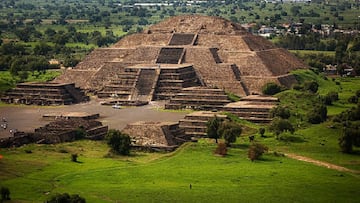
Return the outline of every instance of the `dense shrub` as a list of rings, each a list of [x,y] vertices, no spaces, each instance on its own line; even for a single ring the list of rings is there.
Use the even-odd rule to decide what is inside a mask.
[[[284,119],[288,119],[289,118],[291,114],[290,115],[290,110],[286,107],[282,106],[278,106],[274,108],[271,111],[271,116],[274,117],[279,117]]]
[[[348,100],[349,103],[353,103],[354,104],[358,103],[358,97],[355,95],[351,96],[350,96]]]
[[[304,85],[304,89],[313,93],[316,93],[318,90],[319,84],[315,81],[307,81],[309,82],[305,82]]]
[[[286,131],[290,131],[288,132],[294,133],[295,131],[294,127],[292,125],[287,119],[275,118],[271,123],[269,129],[275,133],[277,137],[277,139],[280,137],[278,137],[282,132]]]
[[[353,151],[353,146],[360,147],[360,123],[356,123],[356,124],[351,123],[346,127],[344,129],[343,134],[340,138],[339,141],[339,145],[341,149],[342,152],[347,153],[352,153]]]
[[[248,158],[252,161],[257,160],[261,157],[263,153],[268,151],[268,148],[265,146],[259,143],[253,142],[250,146],[248,152]]]
[[[119,130],[110,129],[106,135],[107,143],[111,148],[113,152],[123,155],[128,155],[130,154],[131,142],[130,136],[126,134],[122,134]]]
[[[259,134],[262,136],[260,137],[264,137],[265,132],[265,128],[259,128]]]
[[[268,95],[273,95],[278,93],[281,92],[281,88],[278,84],[271,82],[272,83],[267,83],[262,89],[263,94]]]
[[[308,121],[313,124],[318,124],[322,122],[326,121],[327,117],[327,109],[325,105],[316,105],[312,111],[308,114]]]
[[[78,155],[75,153],[76,154],[71,154],[71,161],[73,162],[77,162]]]
[[[214,153],[219,155],[224,156],[227,154],[227,147],[225,143],[218,143],[217,148],[216,148]]]
[[[53,196],[48,200],[47,199],[46,203],[86,203],[86,200],[78,195],[78,194],[69,195],[68,193],[65,193],[61,194],[57,194]]]
[[[332,105],[332,103],[339,100],[339,97],[337,92],[329,92],[324,98],[324,103],[327,105]]]
[[[8,200],[12,199],[10,197],[10,192],[9,188],[5,187],[1,187],[0,191],[1,193],[1,202]]]
[[[235,142],[237,138],[237,137],[241,135],[242,129],[240,125],[235,122],[227,121],[223,122],[222,122],[219,130],[219,134],[224,137],[225,141],[225,144],[228,146],[230,146],[230,144]]]

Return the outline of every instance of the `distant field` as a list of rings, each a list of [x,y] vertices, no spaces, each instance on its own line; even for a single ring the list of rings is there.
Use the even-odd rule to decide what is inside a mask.
[[[296,54],[300,56],[302,56],[308,54],[322,54],[326,56],[330,56],[334,57],[335,55],[335,51],[323,51],[307,50],[289,50],[291,53]]]
[[[108,151],[108,147],[102,142],[84,141],[54,145],[30,145],[15,149],[1,149],[0,152],[4,157],[0,162],[2,172],[0,176],[1,184],[10,188],[12,200],[23,202],[42,202],[51,195],[58,192],[76,193],[86,198],[87,202],[230,202],[339,202],[359,202],[359,196],[355,195],[360,185],[359,177],[294,160],[269,154],[265,156],[263,160],[252,162],[246,158],[248,142],[240,142],[237,148],[231,149],[227,157],[213,156],[214,142],[202,139],[200,143],[188,143],[173,153],[168,154],[156,153],[135,153],[129,157],[104,158]],[[79,153],[79,163],[70,162],[70,153]],[[27,154],[23,150],[31,150],[32,154]],[[60,150],[70,152],[60,154]]]

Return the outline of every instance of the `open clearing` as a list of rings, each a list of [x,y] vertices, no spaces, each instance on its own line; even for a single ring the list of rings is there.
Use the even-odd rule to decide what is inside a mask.
[[[312,164],[270,154],[264,156],[263,160],[252,162],[246,158],[247,144],[240,144],[230,150],[229,155],[225,157],[214,156],[213,151],[215,146],[213,141],[202,140],[198,143],[190,143],[186,144],[176,151],[170,154],[154,153],[135,153],[129,157],[104,158],[108,151],[106,144],[102,142],[84,141],[49,146],[45,145],[38,146],[30,145],[15,149],[0,149],[5,158],[0,163],[3,173],[0,177],[2,184],[11,188],[11,195],[13,199],[22,202],[40,202],[57,192],[77,193],[86,198],[87,202],[250,202],[359,202],[359,189],[360,185],[359,176],[317,166]],[[79,163],[70,162],[70,153],[79,152]],[[31,150],[32,154],[26,154],[23,150]],[[68,151],[69,153],[60,153],[59,150]]]

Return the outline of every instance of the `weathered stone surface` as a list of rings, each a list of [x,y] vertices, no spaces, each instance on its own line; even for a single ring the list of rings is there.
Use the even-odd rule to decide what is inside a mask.
[[[64,75],[59,77],[54,81],[63,82],[75,82],[77,86],[90,90],[97,90],[102,89],[112,81],[116,80],[118,73],[131,66],[140,65],[157,66],[161,62],[160,70],[166,63],[175,64],[186,64],[193,67],[202,86],[215,87],[243,96],[253,93],[261,93],[262,86],[269,82],[276,82],[288,86],[295,81],[287,77],[291,70],[307,67],[303,63],[284,49],[278,48],[262,37],[254,36],[247,32],[239,25],[219,17],[211,17],[192,15],[172,17],[148,28],[144,32],[126,36],[110,48],[96,49],[82,62],[77,65],[74,69],[66,71]],[[160,99],[169,98],[159,96],[152,99]],[[82,73],[83,77],[73,77]],[[109,63],[118,63],[110,66]],[[196,86],[200,84],[192,84]]]

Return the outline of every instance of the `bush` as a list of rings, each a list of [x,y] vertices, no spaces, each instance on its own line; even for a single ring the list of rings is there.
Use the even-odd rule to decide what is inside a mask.
[[[324,98],[324,103],[327,105],[332,105],[332,103],[339,100],[339,97],[337,92],[329,92]]]
[[[360,147],[360,123],[357,122],[353,123],[349,122],[347,126],[344,129],[343,134],[340,138],[339,141],[339,145],[343,153],[352,153],[353,151],[353,146]]]
[[[126,134],[122,134],[119,130],[110,129],[107,134],[106,139],[107,139],[107,143],[111,148],[113,151],[119,154],[124,155],[128,155],[130,154],[131,142],[130,136]]]
[[[349,96],[348,102],[351,103],[356,104],[358,101],[358,97],[354,95],[350,97]]]
[[[10,197],[10,192],[9,188],[5,187],[1,187],[0,192],[1,190],[1,202],[6,201],[4,200],[8,200],[12,199]]]
[[[78,195],[78,194],[69,195],[68,193],[65,193],[61,194],[57,194],[50,198],[50,200],[47,200],[46,203],[86,203],[86,200]]]
[[[325,105],[316,105],[313,110],[308,114],[308,121],[313,124],[318,124],[322,122],[326,121],[327,117],[327,109]]]
[[[225,143],[218,143],[217,148],[216,148],[214,153],[219,155],[223,156],[227,155],[227,147]]]
[[[279,137],[278,137],[282,132],[287,131],[291,132],[293,134],[295,131],[294,127],[292,125],[287,119],[275,118],[271,123],[269,129],[275,133],[277,137],[275,138],[279,139]]]
[[[259,134],[262,136],[260,137],[264,137],[265,132],[265,128],[259,128]]]
[[[304,89],[313,93],[316,93],[318,90],[319,85],[318,84],[316,81],[308,81],[310,82],[306,82],[304,85]]]
[[[226,122],[222,122],[219,130],[219,134],[223,137],[224,137],[226,146],[230,146],[230,143],[234,143],[236,141],[237,137],[241,135],[242,129],[240,125],[235,122],[229,121],[224,121]]]
[[[251,144],[248,151],[248,158],[252,161],[257,160],[261,157],[263,153],[268,151],[268,148],[265,146],[259,143],[258,143],[255,142]]]
[[[71,161],[73,162],[77,162],[78,155],[76,154],[71,154]]]
[[[280,92],[281,92],[281,88],[278,84],[271,82],[272,83],[267,83],[262,89],[263,94],[268,95],[274,95]]]
[[[280,106],[278,106],[274,108],[271,111],[271,116],[274,117],[279,117],[284,119],[288,119],[289,118],[291,114],[290,115],[290,110],[286,107]]]

